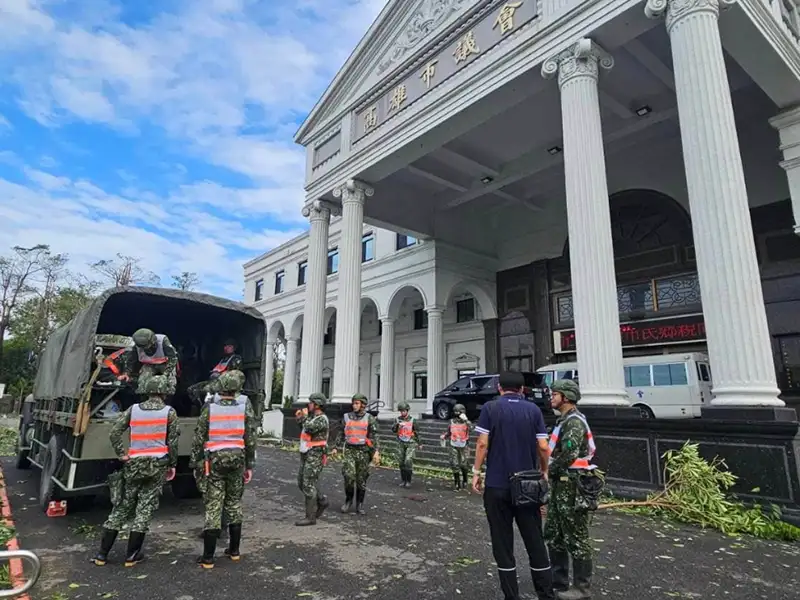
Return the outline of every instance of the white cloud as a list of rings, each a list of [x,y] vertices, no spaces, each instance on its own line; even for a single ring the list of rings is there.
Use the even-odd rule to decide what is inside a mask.
[[[10,98],[31,118],[54,130],[71,122],[114,128],[128,135],[159,127],[196,165],[198,160],[231,170],[251,183],[233,188],[211,178],[191,181],[186,168],[165,157],[170,173],[159,176],[163,195],[144,190],[158,188],[136,180],[133,167],[112,170],[126,188],[115,195],[88,179],[70,175],[70,159],[77,165],[92,158],[81,154],[84,140],[55,135],[59,148],[39,148],[38,170],[8,151],[0,152],[0,161],[18,170],[27,179],[24,185],[0,178],[0,221],[4,222],[4,246],[46,241],[56,252],[68,252],[78,265],[123,253],[142,257],[145,267],[162,275],[185,270],[198,272],[202,279],[238,297],[241,290],[241,262],[300,233],[305,161],[303,151],[292,143],[292,134],[386,0],[173,0],[169,10],[125,24],[123,5],[114,0],[0,0],[0,73],[0,83],[15,86],[16,95]],[[0,114],[0,134],[11,127]],[[162,3],[140,3],[159,8]]]
[[[28,170],[30,185],[22,185],[0,178],[0,196],[6,200],[0,204],[0,222],[4,223],[4,245],[11,246],[43,242],[49,244],[54,252],[70,254],[72,269],[90,275],[88,264],[120,254],[141,257],[143,267],[160,275],[164,283],[169,283],[169,276],[185,270],[198,273],[206,289],[238,298],[242,287],[241,265],[247,257],[280,244],[301,233],[301,229],[252,231],[240,221],[232,218],[221,219],[194,207],[167,202],[157,205],[145,198],[133,198],[110,194],[87,181],[74,181],[39,171]]]

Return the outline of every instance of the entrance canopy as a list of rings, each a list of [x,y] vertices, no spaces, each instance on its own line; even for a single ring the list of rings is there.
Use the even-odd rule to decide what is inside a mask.
[[[608,54],[608,69],[600,69],[599,90],[609,194],[635,188],[653,189],[688,207],[669,37],[663,21],[647,18],[640,0],[558,1],[391,0],[385,8],[297,134],[297,141],[308,148],[307,194],[309,202],[320,199],[335,200],[331,191],[348,179],[361,179],[376,190],[364,205],[364,221],[421,237],[452,243],[497,258],[500,270],[561,254],[567,236],[559,85],[541,75],[546,62],[584,36]],[[754,21],[768,2],[742,2],[722,13],[720,28],[751,205],[768,204],[789,197],[785,174],[781,171],[778,135],[767,121],[782,109],[800,101],[800,52],[794,39],[777,50],[767,39],[781,29],[773,17]]]

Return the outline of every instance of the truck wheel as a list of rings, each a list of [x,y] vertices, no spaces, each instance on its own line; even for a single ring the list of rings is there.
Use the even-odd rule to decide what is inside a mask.
[[[47,452],[42,466],[39,493],[39,506],[45,513],[50,502],[57,500],[59,491],[55,483],[53,482],[52,477],[57,474],[63,457],[62,450],[64,446],[60,436],[54,434],[49,440]]]
[[[30,441],[26,439],[32,431],[30,426],[23,423],[20,428],[16,444],[16,468],[22,470],[27,470],[31,468],[31,464],[29,460],[29,449],[22,449],[23,445],[29,445]]]
[[[201,493],[198,489],[193,474],[189,473],[185,474],[177,474],[175,478],[171,483],[171,490],[176,499],[192,499],[201,497]]]
[[[29,402],[24,402],[20,412],[21,413],[18,437],[16,444],[16,467],[21,470],[26,470],[31,468],[31,464],[29,460],[29,454],[30,450],[21,450],[22,445],[30,447],[31,440],[26,438],[31,437],[33,424],[33,404]]]

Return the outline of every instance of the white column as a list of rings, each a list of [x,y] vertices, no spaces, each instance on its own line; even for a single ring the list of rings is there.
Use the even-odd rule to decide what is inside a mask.
[[[443,336],[443,309],[439,307],[430,307],[426,309],[428,317],[427,358],[427,413],[431,413],[433,409],[433,402],[436,394],[443,389],[446,384],[445,379],[445,362]]]
[[[720,4],[731,4],[732,0],[649,0],[644,11],[652,18],[666,13],[666,25],[670,37],[683,152],[699,280],[701,288],[708,349],[714,381],[714,405],[783,406],[777,385],[743,170],[718,22]]]
[[[394,390],[394,379],[395,321],[392,317],[381,318],[381,325],[382,329],[381,336],[380,379],[380,400],[385,403],[386,410],[394,410],[394,404],[393,394]]]
[[[800,106],[779,114],[770,120],[770,124],[779,131],[780,141],[780,146],[784,159],[780,164],[787,174],[794,220],[794,233],[800,236]]]
[[[326,293],[328,240],[331,211],[328,205],[321,201],[316,201],[303,209],[303,213],[310,221],[309,247],[305,301],[302,333],[300,387],[298,400],[305,402],[312,393],[321,391],[323,357],[324,317]]]
[[[583,38],[571,47],[545,62],[542,68],[543,77],[552,77],[557,73],[561,96],[565,184],[568,221],[569,247],[577,354],[583,405],[625,406],[629,404],[625,387],[621,343],[618,300],[610,219],[609,199],[598,93],[599,66],[609,70],[613,65],[613,59],[589,39]]]
[[[274,340],[267,340],[265,349],[266,355],[265,384],[265,391],[264,408],[265,410],[269,406],[273,388],[274,370],[274,349],[276,341]]]
[[[342,200],[342,220],[341,237],[339,245],[339,266],[336,321],[336,333],[333,385],[333,402],[342,403],[350,403],[353,394],[359,392],[359,362],[361,307],[361,283],[363,223],[364,203],[367,196],[373,196],[374,190],[361,182],[349,179],[345,184],[334,190],[334,196]]]
[[[285,345],[286,356],[285,357],[284,376],[282,396],[284,399],[288,396],[296,399],[295,384],[297,377],[296,369],[297,365],[297,353],[298,339],[294,338],[287,338]]]

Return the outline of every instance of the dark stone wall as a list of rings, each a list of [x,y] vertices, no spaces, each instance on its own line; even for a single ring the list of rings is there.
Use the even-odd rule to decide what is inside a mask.
[[[761,272],[766,311],[773,343],[773,353],[778,381],[784,401],[790,406],[800,408],[800,238],[791,231],[794,222],[790,200],[751,209],[751,216]],[[648,192],[625,192],[620,203],[612,197],[612,227],[617,264],[617,278],[620,285],[696,271],[688,214],[668,197],[657,199],[661,203],[671,203],[669,210],[664,211],[663,218],[673,221],[667,234],[635,245],[627,232],[633,230],[641,214],[635,210],[635,194],[642,193],[642,202],[654,200]],[[537,262],[497,273],[497,288],[501,327],[503,316],[512,311],[522,312],[527,318],[535,338],[535,367],[551,362],[574,360],[574,354],[553,356],[553,332],[558,329],[572,327],[570,323],[558,323],[555,313],[557,297],[571,291],[567,243],[563,257]],[[665,350],[706,351],[705,342],[700,343],[625,349],[625,356],[659,353]],[[675,257],[674,261],[642,269],[641,260],[658,255],[661,250],[669,250],[664,254]],[[674,309],[669,315],[695,314],[699,311],[698,306],[687,306],[686,310]],[[640,319],[667,316],[666,311],[631,316]]]

